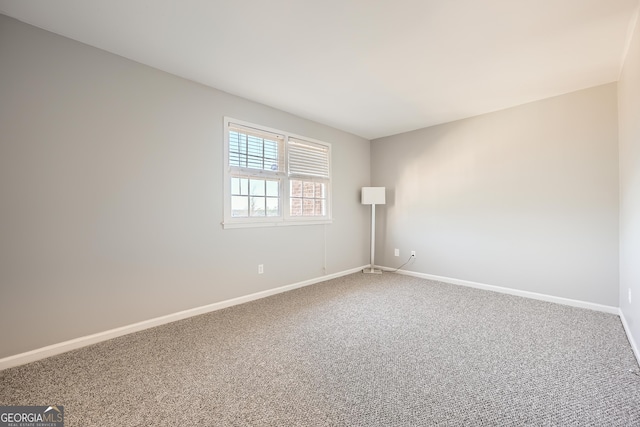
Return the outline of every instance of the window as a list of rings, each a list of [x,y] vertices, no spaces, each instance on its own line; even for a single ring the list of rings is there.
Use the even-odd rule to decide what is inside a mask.
[[[330,144],[233,119],[225,118],[225,153],[224,200],[225,210],[223,227],[228,228],[238,227],[286,225],[318,223],[327,223],[331,221],[330,184]]]

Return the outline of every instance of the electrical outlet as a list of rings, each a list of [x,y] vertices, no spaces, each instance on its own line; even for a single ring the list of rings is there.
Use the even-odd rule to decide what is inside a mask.
[[[415,259],[416,255],[416,251],[411,251],[411,257],[414,257]]]
[[[631,288],[628,288],[628,301],[630,305],[632,303]]]
[[[394,251],[394,256],[398,257],[400,255],[399,251],[400,250],[396,248]]]
[[[258,267],[258,274],[263,274],[264,272],[264,268],[263,264],[259,264]]]

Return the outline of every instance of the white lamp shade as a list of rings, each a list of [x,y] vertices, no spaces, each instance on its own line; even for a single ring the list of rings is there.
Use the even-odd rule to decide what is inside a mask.
[[[385,204],[385,187],[362,187],[361,202],[362,204],[367,205]]]

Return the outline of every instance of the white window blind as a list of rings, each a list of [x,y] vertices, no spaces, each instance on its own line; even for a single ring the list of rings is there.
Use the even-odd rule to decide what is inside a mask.
[[[329,178],[329,147],[293,138],[289,138],[288,149],[288,170],[289,176],[305,176],[312,177]]]

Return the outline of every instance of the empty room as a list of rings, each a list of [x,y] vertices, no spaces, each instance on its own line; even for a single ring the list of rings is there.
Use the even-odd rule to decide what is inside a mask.
[[[0,0],[0,426],[640,426],[640,0],[185,0]]]

